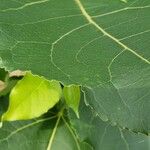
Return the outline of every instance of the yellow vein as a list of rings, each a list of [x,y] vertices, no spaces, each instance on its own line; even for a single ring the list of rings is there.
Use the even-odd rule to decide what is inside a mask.
[[[59,37],[56,41],[53,42],[51,47],[50,54],[51,63],[60,71],[70,80],[71,80],[70,77],[70,75],[64,72],[61,68],[56,65],[53,59],[53,53],[55,45],[61,40],[72,33],[76,31],[89,25],[89,23],[85,23],[87,24],[84,24],[78,27],[73,29]]]
[[[136,10],[140,9],[149,8],[150,6],[149,4],[148,6],[138,7],[127,7],[120,9],[116,10],[106,13],[98,15],[93,16],[90,18],[96,18],[110,15],[114,14],[128,10]]]
[[[78,150],[81,150],[80,147],[79,143],[74,133],[67,122],[62,115],[62,118],[67,127],[74,139],[77,146]]]
[[[61,19],[70,18],[82,16],[82,14],[77,14],[73,15],[61,16],[52,17],[41,20],[40,20],[33,22],[29,22],[21,24],[14,24],[16,25],[20,25],[21,26],[26,25],[35,24],[48,21],[53,20]]]
[[[120,135],[122,139],[125,144],[127,150],[129,150],[129,145],[125,138],[123,133],[121,129],[119,129],[120,133]]]
[[[108,71],[110,78],[109,82],[110,80],[111,82],[113,77],[111,71],[111,67],[113,63],[117,58],[118,57],[126,50],[123,50],[117,54],[110,62],[107,68],[108,68]]]
[[[142,99],[150,95],[150,94],[149,90],[147,93],[139,98],[135,101],[133,101],[132,106],[134,103],[134,105],[138,103],[142,100],[145,101]]]
[[[84,15],[88,22],[94,26],[99,30],[105,35],[107,36],[122,47],[126,50],[128,50],[129,51],[142,60],[147,63],[150,64],[150,62],[146,59],[140,55],[130,48],[121,42],[116,38],[112,36],[112,35],[107,32],[96,23],[86,11],[81,2],[79,1],[81,0],[75,0],[75,1],[80,9],[83,15]]]
[[[54,128],[51,136],[47,147],[47,150],[51,150],[52,145],[54,138],[56,134],[57,129],[61,118],[61,115],[59,115]]]
[[[25,8],[29,6],[33,6],[32,5],[44,3],[50,1],[48,0],[40,0],[42,1],[38,1],[24,4],[24,5],[17,8],[9,8],[4,10],[0,10],[0,12],[14,11],[20,10]]]
[[[56,118],[56,116],[53,116],[45,119],[41,119],[34,122],[21,127],[22,128],[19,128],[16,130],[10,133],[6,138],[0,139],[0,143],[7,140],[14,135],[21,131],[25,129],[33,126],[42,122],[50,120]]]
[[[140,35],[147,33],[149,33],[150,32],[150,28],[149,30],[144,31],[130,35],[126,37],[124,37],[118,40],[120,41],[134,37]]]
[[[17,41],[18,45],[19,43],[23,43],[36,44],[45,44],[49,45],[52,44],[48,42],[36,41]]]
[[[78,58],[79,55],[83,49],[92,43],[99,39],[103,37],[105,35],[101,35],[101,36],[95,38],[91,40],[82,46],[77,52],[75,58],[77,61],[77,62],[81,63],[83,62],[80,62],[80,60]]]
[[[101,136],[100,143],[99,141],[100,145],[102,145],[102,143],[107,132],[107,128],[109,127],[109,124],[107,124],[104,129],[104,131]]]

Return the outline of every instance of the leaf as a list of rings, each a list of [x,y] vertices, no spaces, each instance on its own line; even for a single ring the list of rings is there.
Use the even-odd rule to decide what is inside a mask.
[[[90,89],[89,94],[94,93],[94,99],[87,101],[97,112],[102,118],[106,118],[122,127],[128,128],[137,132],[149,133],[150,126],[149,117],[150,109],[149,105],[150,73],[149,49],[150,45],[149,39],[150,33],[149,25],[150,1],[146,0],[131,0],[126,3],[124,3],[119,0],[112,1],[108,0],[96,0],[92,1],[86,0],[67,0],[63,1],[53,0],[41,0],[20,3],[9,1],[1,1],[0,12],[0,67],[4,67],[10,72],[18,69],[23,70],[30,70],[35,74],[41,75],[50,80],[54,79],[60,81],[65,84],[75,84],[83,86]],[[103,90],[105,94],[99,95]]]
[[[61,96],[61,87],[58,81],[48,81],[42,77],[35,76],[30,73],[27,73],[22,80],[20,80],[17,84],[12,90],[10,94],[10,102],[9,107],[7,111],[3,116],[2,119],[5,120],[9,121],[20,120],[31,119],[39,116],[45,113],[56,104],[59,100]]]
[[[69,107],[73,109],[79,119],[78,106],[79,108],[80,98],[80,87],[76,85],[72,85],[70,86],[65,86],[63,89],[63,93],[66,103]]]
[[[56,122],[58,119],[57,114],[51,115],[51,112],[44,117],[33,120],[27,121],[8,122],[4,123],[3,128],[0,128],[0,147],[6,150],[13,149],[18,150],[22,149],[22,150],[26,149],[31,150],[35,149],[38,150],[46,150],[49,142],[52,137],[52,133],[54,132],[54,128],[56,128],[56,131],[53,139],[52,146],[51,150],[62,150],[63,147],[66,150],[78,150],[77,145],[75,140],[76,139],[80,146],[81,150],[92,150],[91,146],[85,141],[87,140],[93,144],[96,150],[100,148],[103,150],[107,149],[108,150],[126,150],[129,145],[130,150],[149,150],[149,137],[141,134],[138,135],[133,133],[126,130],[120,130],[116,127],[112,127],[108,122],[102,122],[99,118],[95,116],[95,112],[88,107],[87,108],[83,103],[80,107],[80,120],[73,113],[69,113],[72,125],[77,129],[75,134],[73,131],[72,126],[69,125],[68,121],[64,117],[60,119],[57,128],[56,127]],[[79,142],[76,134],[80,137],[84,142]],[[74,136],[77,137],[74,140]]]
[[[123,130],[115,126],[113,126],[108,122],[103,122],[96,114],[91,108],[85,106],[85,105],[82,100],[82,105],[81,103],[79,111],[80,113],[80,119],[79,119],[70,111],[69,113],[70,121],[76,133],[80,138],[82,140],[87,141],[93,145],[94,149],[95,150],[139,150],[143,149],[144,150],[148,150],[150,147],[149,143],[149,139],[150,137],[142,134],[136,134],[132,132],[125,129]]]
[[[78,140],[73,132],[66,119],[62,119],[62,117],[57,117],[57,113],[56,115],[50,115],[49,117],[45,117],[30,121],[19,121],[11,123],[4,123],[3,128],[0,129],[0,147],[1,147],[6,150],[10,150],[11,146],[11,149],[20,150],[27,150],[25,149],[32,150],[34,149],[39,150],[63,150],[61,149],[68,150],[93,150],[91,146],[87,143],[78,141]],[[50,142],[50,147],[49,145]]]
[[[145,82],[144,85],[148,87],[138,89],[144,84],[140,82],[139,82],[129,86],[131,87],[129,89],[125,87],[118,89],[113,86],[113,84],[107,84],[91,89],[84,88],[83,91],[84,91],[86,96],[85,97],[87,104],[94,108],[94,109],[98,114],[103,121],[110,121],[115,125],[119,124],[118,125],[124,128],[127,127],[135,132],[141,132],[147,134],[150,132],[150,120],[149,115],[150,107],[149,102],[148,83]],[[94,98],[97,101],[93,101]],[[140,92],[137,94],[138,90]],[[146,93],[143,95],[141,94]],[[126,98],[129,97],[129,99]]]

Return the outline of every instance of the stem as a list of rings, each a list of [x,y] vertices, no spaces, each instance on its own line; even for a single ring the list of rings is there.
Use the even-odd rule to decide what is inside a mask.
[[[56,134],[57,129],[61,118],[63,114],[63,108],[58,114],[58,119],[57,120],[54,128],[51,136],[47,147],[47,150],[51,150],[52,145],[54,138]]]
[[[62,115],[62,118],[68,129],[73,137],[73,139],[74,139],[77,146],[77,149],[80,150],[81,150],[79,143],[76,137],[76,136],[67,122]]]

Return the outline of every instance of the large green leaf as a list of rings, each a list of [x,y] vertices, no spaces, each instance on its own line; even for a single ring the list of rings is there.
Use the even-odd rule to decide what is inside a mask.
[[[123,130],[116,127],[117,126],[113,127],[109,122],[104,122],[101,120],[99,118],[95,112],[96,111],[90,110],[92,109],[87,107],[83,104],[83,100],[79,110],[80,114],[80,119],[77,118],[71,110],[69,113],[70,121],[75,131],[82,140],[87,141],[93,145],[94,149],[95,150],[149,150],[150,148],[150,137],[140,134],[136,134],[132,132],[125,129],[123,129]]]
[[[108,0],[62,0],[64,1],[56,0],[22,0],[18,2],[6,0],[0,0],[1,5],[0,10],[0,67],[4,67],[10,71],[18,69],[23,70],[32,70],[34,74],[42,75],[48,79],[55,79],[67,84],[71,84],[75,83],[86,87],[90,90],[88,94],[94,93],[94,99],[87,101],[97,112],[100,116],[124,127],[137,131],[148,133],[150,128],[149,112],[150,104],[149,97],[150,81],[150,71],[149,50],[150,44],[149,40],[150,0],[130,0],[125,3],[120,0],[116,0],[112,1]]]

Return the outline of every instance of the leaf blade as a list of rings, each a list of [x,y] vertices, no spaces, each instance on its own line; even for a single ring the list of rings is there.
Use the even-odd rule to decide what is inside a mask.
[[[78,106],[79,108],[80,99],[81,95],[80,97],[80,87],[76,85],[69,85],[71,86],[66,86],[63,88],[63,92],[64,98],[68,107],[72,108],[76,114],[79,119]]]
[[[56,104],[59,100],[61,96],[61,87],[58,81],[48,81],[41,77],[35,76],[30,73],[27,73],[22,80],[18,82],[11,92],[10,97],[10,104],[7,112],[3,115],[2,120],[12,121],[13,120],[31,119],[37,117],[38,117],[44,113],[45,113]]]

